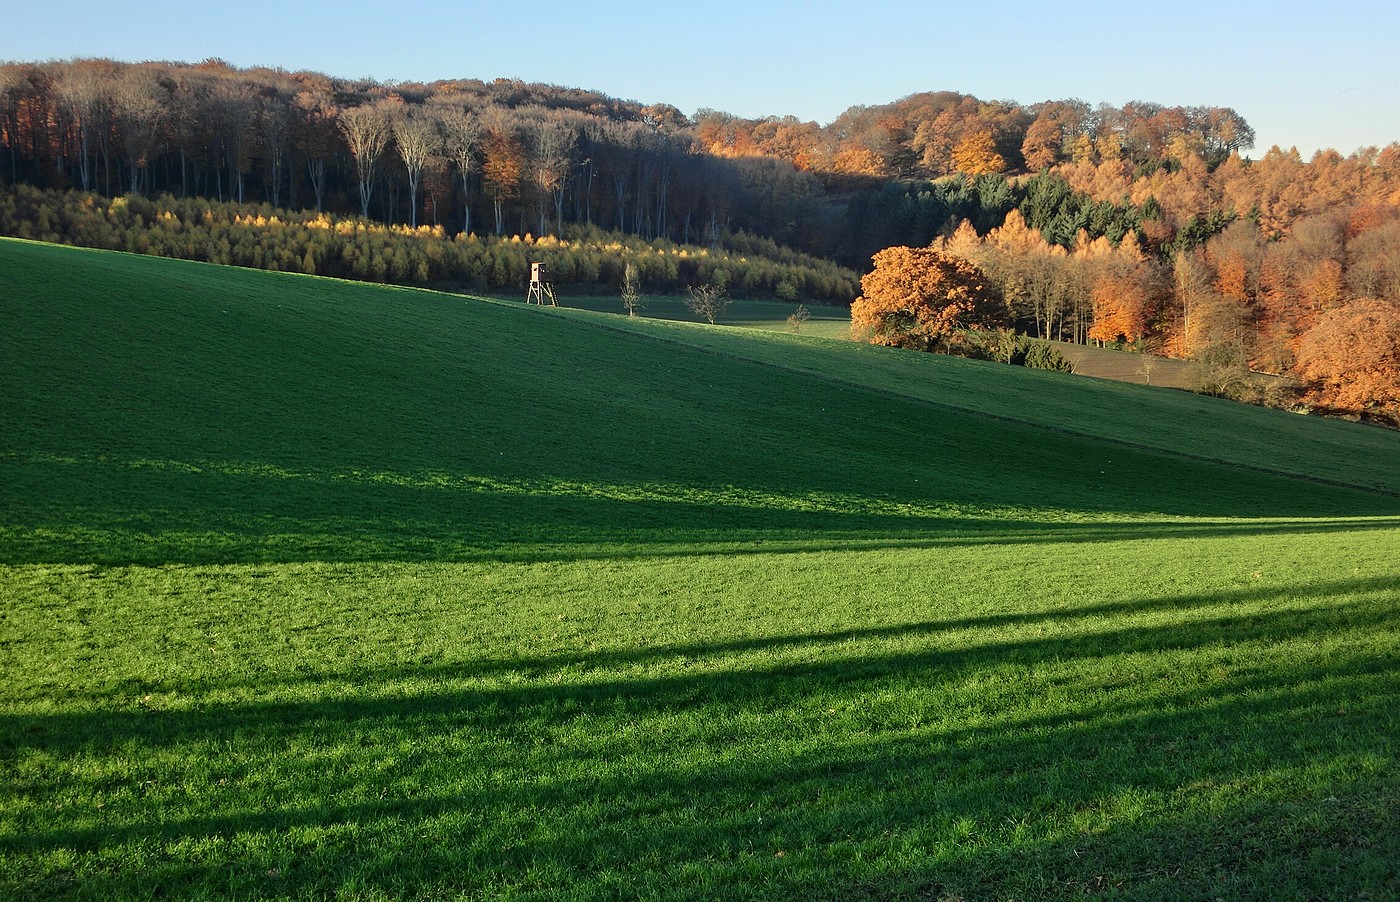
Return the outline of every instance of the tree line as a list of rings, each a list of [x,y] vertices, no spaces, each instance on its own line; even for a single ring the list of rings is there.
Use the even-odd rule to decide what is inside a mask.
[[[568,226],[563,236],[449,234],[442,226],[388,225],[365,218],[164,195],[152,199],[130,193],[106,200],[93,192],[41,190],[23,184],[0,194],[0,235],[247,267],[382,282],[513,293],[524,290],[531,262],[545,262],[552,282],[590,293],[621,285],[627,265],[632,265],[641,286],[654,293],[679,294],[691,285],[706,284],[745,295],[846,304],[858,290],[858,275],[833,263],[780,247],[767,239],[740,233],[726,236],[722,247],[680,245],[663,239],[647,240],[584,226]]]
[[[86,60],[0,65],[0,135],[5,181],[59,189],[95,190],[105,195],[158,193],[347,214],[412,226],[424,223],[470,233],[558,235],[566,224],[592,226],[644,238],[700,244],[741,229],[801,246],[795,238],[812,227],[821,186],[814,178],[777,159],[731,160],[695,152],[691,122],[673,107],[620,101],[591,92],[511,81],[446,81],[425,85],[340,80],[315,73],[235,68],[214,59],[197,65]]]
[[[888,180],[1034,172],[1060,164],[1121,160],[1134,166],[1166,166],[1187,152],[1215,161],[1253,143],[1249,125],[1228,109],[1169,108],[1140,103],[1118,108],[1067,100],[1024,106],[946,92],[915,95],[885,106],[852,108],[826,127],[785,118],[743,119],[705,109],[688,118],[673,106],[617,100],[595,92],[509,80],[448,80],[425,85],[337,79],[317,73],[235,68],[221,62],[128,64],[101,59],[0,65],[0,131],[9,183],[150,195],[160,193],[358,215],[390,223],[442,225],[455,231],[557,234],[567,222],[685,243],[703,243],[728,230],[745,230],[862,268],[890,229],[874,219],[845,215],[844,204],[861,190],[879,190]]]
[[[996,314],[965,324],[993,328],[1007,326],[1039,338],[1127,347],[1192,360],[1198,390],[1250,402],[1355,415],[1400,427],[1400,208],[1375,204],[1314,214],[1295,221],[1286,240],[1268,237],[1256,217],[1239,218],[1201,244],[1162,255],[1148,251],[1131,230],[1117,243],[1081,230],[1069,248],[1049,239],[1013,208],[999,226],[982,235],[966,220],[951,234],[934,239],[928,252],[970,262],[994,292]]]
[[[468,232],[558,234],[565,224],[589,225],[636,236],[700,244],[741,229],[862,270],[883,246],[924,244],[968,218],[984,234],[1014,208],[1056,242],[1068,247],[1081,228],[1118,242],[1130,227],[1150,251],[1200,243],[1237,216],[1256,215],[1268,234],[1281,235],[1301,213],[1394,193],[1400,144],[1344,158],[1328,151],[1309,163],[1276,148],[1256,162],[1240,156],[1255,140],[1250,125],[1231,109],[1170,107],[1141,102],[1115,107],[1064,99],[1025,106],[948,92],[918,94],[881,106],[851,108],[827,126],[785,118],[742,119],[707,109],[688,117],[672,106],[619,100],[585,90],[507,80],[449,80],[426,85],[337,79],[317,73],[235,68],[221,62],[132,64],[87,59],[0,65],[0,179],[44,187],[252,202]]]
[[[785,159],[802,169],[847,176],[882,178],[936,178],[957,173],[971,174],[1035,172],[1066,162],[1124,159],[1137,166],[1161,165],[1180,153],[1198,153],[1213,164],[1253,146],[1255,135],[1248,123],[1232,109],[1221,107],[1169,107],[1149,102],[1093,106],[1076,99],[1041,102],[1027,106],[1009,101],[987,101],[955,92],[924,92],[884,105],[851,107],[825,128],[792,117],[744,119],[708,109],[695,115],[696,138],[711,154],[741,156],[761,155]]]

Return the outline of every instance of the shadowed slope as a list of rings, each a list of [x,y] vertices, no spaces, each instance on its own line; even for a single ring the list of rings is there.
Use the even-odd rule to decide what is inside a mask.
[[[649,553],[762,542],[815,543],[812,547],[986,539],[1016,521],[1041,523],[1063,535],[1104,517],[1169,527],[1172,517],[1351,517],[1392,512],[1394,501],[1187,456],[1195,451],[1229,456],[1232,446],[1185,440],[1164,452],[1122,429],[1112,442],[1084,432],[1095,416],[1072,418],[1063,403],[1032,403],[1084,385],[969,363],[825,343],[655,323],[636,332],[592,328],[552,312],[422,292],[5,242],[0,262],[11,329],[0,377],[7,426],[0,450],[10,492],[2,533],[13,561],[176,561],[424,559]],[[1010,386],[1028,398],[1020,419],[1008,418],[1002,393]],[[1154,419],[1147,399],[1131,395],[1134,418]],[[1177,397],[1167,395],[1155,419],[1175,418]],[[1371,467],[1356,482],[1383,482],[1385,467]],[[1352,435],[1374,431],[1324,423]]]

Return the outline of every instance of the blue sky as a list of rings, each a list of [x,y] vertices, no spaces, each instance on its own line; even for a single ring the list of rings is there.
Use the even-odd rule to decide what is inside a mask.
[[[1024,103],[1074,97],[1095,104],[1145,100],[1170,105],[1229,106],[1245,117],[1257,131],[1256,157],[1274,143],[1310,154],[1321,146],[1350,151],[1400,141],[1400,57],[1393,45],[1400,32],[1400,5],[1390,0],[1335,0],[1323,3],[1179,0],[1169,5],[1087,0],[1049,6],[1012,0],[985,5],[974,2],[768,2],[729,0],[670,5],[615,0],[531,3],[400,0],[385,3],[247,0],[231,4],[165,0],[124,3],[67,0],[56,4],[16,3],[0,22],[0,59],[29,61],[84,56],[191,61],[217,56],[239,66],[261,65],[395,81],[511,77],[593,89],[621,98],[672,103],[688,114],[704,106],[745,116],[788,115],[826,124],[851,105],[885,103],[917,91],[948,90]]]

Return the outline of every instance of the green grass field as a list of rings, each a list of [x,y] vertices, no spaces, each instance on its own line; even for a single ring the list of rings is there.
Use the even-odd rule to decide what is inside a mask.
[[[1400,434],[1157,390],[756,329],[726,329],[5,241],[0,258],[0,898],[483,898],[1384,899],[1400,896]]]
[[[798,303],[758,299],[732,299],[729,308],[720,320],[720,324],[770,331],[789,331],[788,317],[795,312]],[[848,339],[850,335],[850,314],[848,308],[814,303],[804,303],[811,319],[799,326],[796,334],[834,339]],[[688,309],[684,296],[643,296],[643,306],[637,315],[643,318],[695,323],[704,323],[703,318]],[[618,295],[573,295],[566,292],[557,298],[562,307],[621,315],[625,312]]]

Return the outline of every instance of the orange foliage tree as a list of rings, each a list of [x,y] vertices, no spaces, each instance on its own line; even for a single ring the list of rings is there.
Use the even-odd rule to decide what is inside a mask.
[[[1150,301],[1142,281],[1135,273],[1116,268],[1106,269],[1095,283],[1091,293],[1093,312],[1093,323],[1087,334],[1089,339],[1101,342],[1136,342],[1147,334],[1150,324]]]
[[[861,279],[862,295],[852,305],[852,328],[857,335],[868,335],[871,343],[931,351],[944,345],[955,330],[966,328],[991,328],[1003,325],[1008,318],[1006,304],[973,263],[929,248],[900,247],[885,248],[873,256],[874,269]]]
[[[1101,342],[1138,341],[1148,334],[1155,311],[1155,272],[1141,252],[1134,235],[1130,232],[1116,249],[1102,261],[1091,291],[1093,322],[1087,334],[1088,338]]]
[[[1400,426],[1400,304],[1390,301],[1359,299],[1323,314],[1315,326],[1300,339],[1297,355],[1297,373],[1310,383],[1312,400],[1327,407],[1366,414]]]

